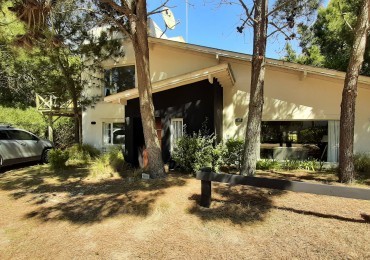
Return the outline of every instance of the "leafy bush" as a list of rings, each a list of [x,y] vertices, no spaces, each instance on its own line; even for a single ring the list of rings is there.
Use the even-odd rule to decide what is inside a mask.
[[[11,108],[4,107],[0,106],[0,123],[6,123],[19,128],[24,129],[33,133],[40,137],[44,137],[47,129],[47,124],[45,120],[41,114],[34,108],[21,109]]]
[[[241,165],[242,159],[242,154],[244,145],[244,141],[241,139],[237,139],[231,138],[226,141],[223,156],[223,162],[228,166],[235,165],[239,171]]]
[[[63,151],[59,149],[52,149],[49,153],[49,163],[51,168],[55,170],[57,170],[62,169],[66,167],[66,162],[67,162],[69,158],[69,154],[68,151]]]
[[[82,161],[85,163],[86,163],[92,159],[97,157],[100,155],[100,151],[94,147],[88,144],[75,144],[73,145],[67,149],[69,153],[69,159],[71,160]]]
[[[181,168],[185,171],[190,172],[195,172],[199,171],[203,167],[210,167],[215,168],[220,160],[221,156],[221,151],[215,151],[213,144],[215,141],[215,135],[203,135],[201,131],[198,133],[193,133],[193,135],[185,135],[177,141],[176,146],[172,154],[174,161],[179,164]]]
[[[222,142],[218,144],[214,146],[214,147],[212,150],[212,160],[211,164],[212,170],[216,171],[217,172],[221,166],[224,166],[224,156],[226,149],[225,145]]]
[[[361,153],[360,154],[356,154],[354,157],[354,163],[355,171],[361,173],[370,173],[370,156],[369,154]]]
[[[257,163],[256,168],[259,170],[276,170],[281,168],[281,164],[277,161],[272,159],[261,159],[263,160],[258,160]]]

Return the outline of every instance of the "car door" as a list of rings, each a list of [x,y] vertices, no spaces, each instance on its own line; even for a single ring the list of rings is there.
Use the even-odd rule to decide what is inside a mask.
[[[10,137],[9,130],[0,130],[0,155],[3,161],[3,165],[8,165],[20,162],[22,162],[22,146],[15,140],[14,140]]]
[[[41,157],[42,152],[42,148],[38,138],[35,136],[25,131],[19,130],[9,130],[10,136],[13,140],[14,140],[20,145],[20,149],[22,154],[22,158],[26,160],[35,160]]]

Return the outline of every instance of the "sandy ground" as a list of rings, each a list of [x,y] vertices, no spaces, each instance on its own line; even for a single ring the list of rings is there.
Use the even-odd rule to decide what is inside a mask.
[[[173,175],[162,181],[146,181],[138,180],[131,182],[125,179],[108,179],[94,182],[85,180],[81,172],[75,175],[57,175],[50,173],[46,166],[33,166],[25,168],[10,170],[0,175],[0,259],[272,259],[370,259],[370,224],[361,217],[361,213],[370,214],[370,201],[364,201],[315,195],[218,184],[213,185],[213,202],[209,209],[198,207],[197,202],[200,192],[200,182],[189,176]]]

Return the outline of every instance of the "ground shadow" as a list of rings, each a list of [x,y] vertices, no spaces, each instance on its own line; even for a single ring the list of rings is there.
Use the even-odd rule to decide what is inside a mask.
[[[306,180],[311,181],[320,182],[324,184],[334,184],[339,182],[338,176],[335,174],[337,173],[321,171],[323,172],[309,172],[305,171],[299,172],[294,172],[290,173],[288,172],[272,171],[268,171],[268,176],[281,179],[286,179],[294,181],[304,181]],[[358,172],[355,177],[356,183],[370,186],[370,173]],[[260,172],[256,175],[262,177],[266,176],[266,172]]]
[[[285,179],[293,181],[304,181],[306,180],[311,181],[315,181],[320,182],[324,184],[333,184],[338,182],[338,178],[335,174],[328,172],[311,172],[293,173],[285,172],[273,171],[269,171],[267,176],[280,179]],[[259,176],[263,177],[266,175],[265,172],[260,172],[256,175]]]
[[[332,214],[328,214],[322,213],[306,210],[296,209],[288,207],[284,207],[274,206],[273,208],[280,210],[288,211],[291,212],[304,215],[308,215],[317,217],[322,218],[333,219],[341,221],[357,223],[370,223],[370,216],[366,214],[361,214],[362,219],[358,219],[345,217],[337,215]]]
[[[322,213],[308,210],[277,206],[273,204],[274,198],[287,192],[285,191],[270,189],[265,189],[241,185],[235,186],[213,182],[212,197],[212,202],[210,208],[204,208],[199,206],[200,200],[200,194],[194,194],[188,198],[194,202],[188,210],[190,213],[195,215],[204,221],[223,220],[228,220],[235,224],[241,224],[239,225],[263,221],[268,215],[269,211],[273,209],[282,210],[304,215],[308,215],[322,218],[333,219],[341,221],[357,223],[370,223],[370,216],[367,214],[361,214],[361,219],[345,217],[339,215]],[[297,178],[298,182],[302,178]],[[285,173],[283,177],[287,177]]]
[[[0,177],[0,189],[13,192],[10,195],[16,200],[24,197],[27,203],[37,208],[25,215],[25,218],[29,218],[38,219],[42,221],[58,221],[63,220],[78,224],[85,224],[103,221],[104,219],[124,214],[138,216],[148,216],[153,210],[153,205],[158,197],[165,193],[165,189],[174,186],[181,186],[185,185],[189,177],[185,176],[170,176],[165,179],[157,180],[125,179],[119,178],[102,180],[95,182],[88,182],[79,177],[61,180],[58,174],[49,170],[44,167],[32,167],[28,170],[8,172]],[[84,168],[82,172],[78,170],[74,176],[85,176]]]
[[[195,201],[189,209],[189,213],[193,214],[205,221],[218,220],[228,220],[235,224],[243,224],[263,221],[271,208],[273,207],[272,202],[273,197],[282,195],[286,191],[271,190],[240,185],[236,186],[225,184],[213,183],[212,196],[212,202],[210,208],[204,208],[199,206],[200,199],[200,195],[196,194],[192,195],[189,199]]]

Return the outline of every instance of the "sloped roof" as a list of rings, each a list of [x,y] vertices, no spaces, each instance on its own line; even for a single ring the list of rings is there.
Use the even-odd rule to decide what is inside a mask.
[[[251,62],[252,58],[252,55],[208,47],[193,44],[178,42],[156,38],[150,37],[149,40],[150,43],[159,44],[165,46],[192,51],[205,54],[209,54],[214,55],[218,57],[223,57],[238,60],[247,61]],[[308,73],[326,77],[344,80],[345,76],[345,72],[330,69],[322,68],[294,63],[275,59],[267,58],[266,61],[266,67],[275,67],[288,70],[299,71],[306,74]],[[367,85],[366,88],[370,89],[370,77],[364,76],[359,76],[359,83]]]

